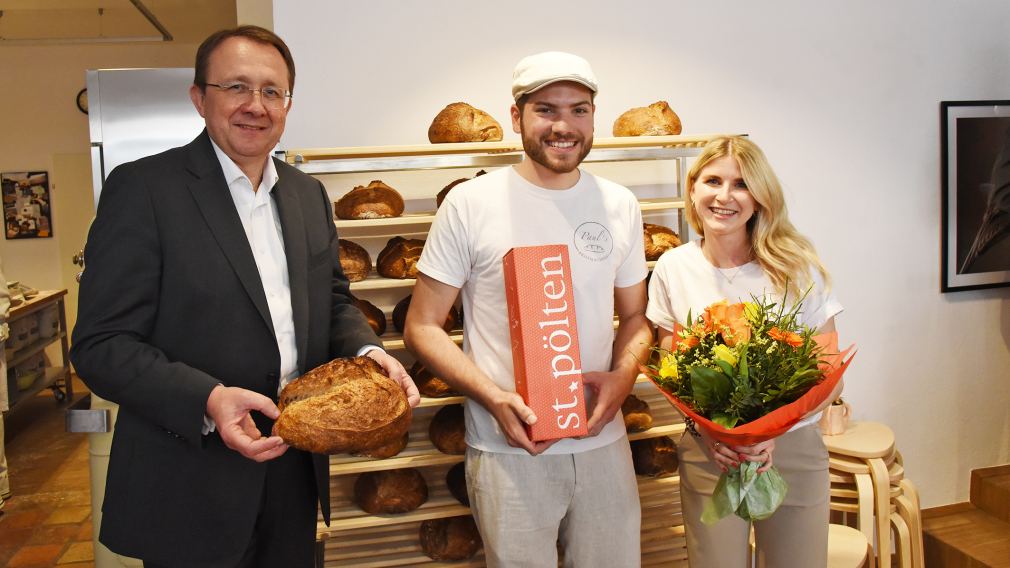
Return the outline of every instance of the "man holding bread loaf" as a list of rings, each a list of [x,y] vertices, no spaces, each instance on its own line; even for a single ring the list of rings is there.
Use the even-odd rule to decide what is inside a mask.
[[[652,337],[645,315],[646,294],[641,212],[636,198],[628,189],[578,169],[592,147],[597,81],[587,61],[568,53],[546,52],[522,59],[513,73],[512,129],[522,136],[525,157],[518,166],[501,169],[456,186],[440,207],[418,264],[419,274],[407,319],[405,336],[408,346],[432,372],[466,395],[466,477],[471,507],[481,533],[489,566],[557,566],[557,541],[563,545],[565,566],[592,567],[637,566],[640,562],[640,510],[636,482],[624,425],[618,412],[635,381],[638,359],[644,359]],[[525,427],[551,416],[537,416],[517,393],[502,261],[513,247],[562,244],[568,249],[583,380],[588,392],[588,437],[533,442]],[[441,328],[446,314],[460,293],[463,304],[466,343],[462,352]],[[612,325],[615,309],[620,321],[616,336]]]
[[[143,559],[146,566],[313,566],[318,501],[328,522],[328,457],[295,450],[271,433],[280,388],[299,375],[336,357],[367,355],[403,387],[414,406],[420,399],[403,366],[385,352],[352,299],[338,260],[338,240],[326,191],[318,181],[269,156],[284,130],[296,73],[288,47],[272,32],[252,25],[211,34],[198,49],[191,98],[207,127],[191,144],[116,167],[105,183],[85,251],[88,267],[81,280],[79,317],[73,336],[72,360],[80,376],[96,394],[119,404],[99,537],[114,552]]]

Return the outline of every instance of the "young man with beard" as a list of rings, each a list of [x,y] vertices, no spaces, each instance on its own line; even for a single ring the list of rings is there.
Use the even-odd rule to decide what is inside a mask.
[[[565,566],[593,567],[636,566],[640,563],[640,507],[628,443],[619,410],[637,375],[637,360],[644,358],[652,336],[645,316],[646,296],[641,212],[635,196],[625,188],[580,170],[578,166],[592,148],[597,81],[587,61],[573,55],[551,51],[524,58],[514,72],[511,114],[514,131],[521,134],[526,157],[518,166],[498,170],[455,187],[439,210],[418,266],[420,272],[407,318],[405,336],[408,346],[435,374],[466,394],[466,476],[472,509],[483,539],[488,566],[557,566],[557,541],[563,545]],[[516,392],[501,258],[514,246],[568,244],[585,385],[589,391],[588,437],[550,442],[532,442],[523,427],[538,419]],[[447,312],[461,292],[465,314],[466,341],[462,352],[441,328]],[[612,321],[616,309],[620,322],[615,338]]]

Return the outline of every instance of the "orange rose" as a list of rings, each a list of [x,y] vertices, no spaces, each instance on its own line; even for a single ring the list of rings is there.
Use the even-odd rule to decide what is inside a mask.
[[[728,346],[732,347],[741,342],[745,342],[749,341],[751,334],[750,325],[746,317],[744,304],[740,303],[730,306],[727,315],[726,326],[723,332],[723,336]]]
[[[740,342],[747,342],[750,338],[750,326],[745,313],[745,304],[739,303],[730,305],[724,299],[706,308],[703,315],[706,331],[711,332],[720,332],[727,346],[734,347]]]
[[[695,336],[692,335],[679,339],[677,347],[679,351],[686,351],[698,345],[701,341]]]
[[[768,336],[777,341],[783,342],[793,347],[800,347],[803,343],[803,338],[798,334],[793,332],[780,330],[775,326],[768,331]]]

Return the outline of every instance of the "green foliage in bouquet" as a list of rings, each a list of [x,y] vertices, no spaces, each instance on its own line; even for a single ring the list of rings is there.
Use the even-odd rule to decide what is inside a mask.
[[[647,366],[647,370],[661,387],[690,406],[699,414],[726,428],[731,428],[757,419],[798,399],[823,378],[823,372],[818,366],[820,349],[813,337],[815,332],[799,323],[798,316],[802,301],[788,310],[782,305],[755,298],[753,302],[731,304],[721,301],[709,306],[690,326],[679,331],[672,351],[658,348],[658,362]]]

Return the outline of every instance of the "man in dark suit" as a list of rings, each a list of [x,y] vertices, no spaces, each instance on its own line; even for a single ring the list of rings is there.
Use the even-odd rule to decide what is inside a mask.
[[[351,301],[349,285],[339,266],[337,236],[326,191],[319,182],[270,156],[283,131],[296,72],[288,49],[280,38],[263,28],[245,26],[212,34],[199,48],[191,97],[207,128],[191,144],[115,168],[105,184],[86,248],[87,269],[81,281],[80,307],[71,356],[79,375],[97,394],[120,404],[107,481],[100,540],[115,552],[143,559],[148,566],[312,566],[318,500],[328,521],[328,461],[295,449],[270,434],[279,389],[292,378],[337,356],[372,356],[405,390],[413,406],[420,398],[401,364],[377,347],[379,341]]]

